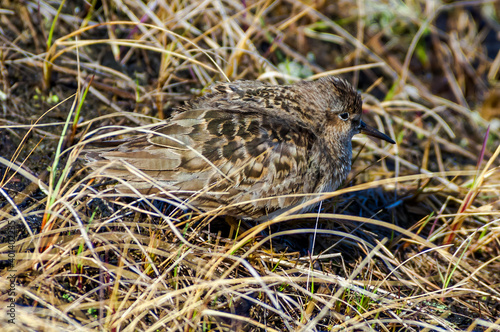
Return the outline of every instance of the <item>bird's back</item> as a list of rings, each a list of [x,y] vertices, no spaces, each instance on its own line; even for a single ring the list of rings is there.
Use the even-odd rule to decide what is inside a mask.
[[[193,206],[206,211],[222,207],[227,215],[259,217],[276,210],[289,207],[303,200],[298,194],[315,192],[320,176],[311,171],[311,151],[316,139],[314,134],[301,126],[272,115],[267,115],[260,104],[261,92],[255,90],[269,87],[263,83],[243,81],[232,84],[217,85],[214,92],[189,103],[163,124],[153,129],[151,133],[138,136],[115,147],[89,154],[87,159],[95,161],[90,165],[94,168],[105,167],[103,174],[127,180],[127,184],[118,185],[116,189],[123,193],[132,193],[132,188],[144,193],[157,193],[163,191],[182,200],[186,200]]]

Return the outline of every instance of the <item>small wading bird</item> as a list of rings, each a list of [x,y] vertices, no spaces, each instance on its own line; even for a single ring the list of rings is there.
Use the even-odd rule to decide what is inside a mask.
[[[103,175],[122,178],[128,185],[120,184],[115,187],[118,192],[128,194],[133,192],[132,188],[144,194],[165,192],[170,197],[176,197],[180,204],[185,204],[203,211],[217,210],[219,214],[241,218],[265,218],[312,199],[315,195],[303,195],[334,191],[346,178],[351,169],[352,147],[351,141],[354,134],[363,133],[395,144],[391,138],[361,121],[362,109],[361,97],[347,81],[334,77],[327,77],[312,81],[304,81],[291,85],[276,86],[257,81],[239,81],[215,85],[212,92],[189,102],[178,110],[171,118],[148,132],[115,142],[113,146],[86,154],[91,167],[99,170]],[[309,204],[302,213],[314,207]]]

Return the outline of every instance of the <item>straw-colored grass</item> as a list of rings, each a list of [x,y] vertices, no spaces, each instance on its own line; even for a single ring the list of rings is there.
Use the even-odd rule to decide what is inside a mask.
[[[480,1],[441,3],[433,1],[208,1],[121,1],[51,2],[42,0],[4,1],[0,1],[0,177],[0,330],[5,331],[209,331],[361,331],[491,331],[500,330],[500,222],[499,119],[500,13],[498,2]],[[111,187],[122,179],[106,179],[85,167],[82,150],[92,142],[147,131],[157,122],[167,119],[173,108],[206,91],[216,81],[257,79],[279,84],[341,73],[363,93],[365,120],[398,141],[396,146],[355,137],[353,170],[342,188],[314,200],[321,202],[319,211],[298,215],[299,207],[264,222],[224,218],[224,209],[210,213],[179,207],[175,197],[120,196]]]

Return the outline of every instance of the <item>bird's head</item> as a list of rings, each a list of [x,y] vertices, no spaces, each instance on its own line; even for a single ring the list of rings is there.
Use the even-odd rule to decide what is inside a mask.
[[[324,113],[324,117],[325,121],[323,127],[325,134],[335,141],[350,145],[350,141],[354,135],[361,133],[384,140],[392,144],[396,143],[390,137],[374,128],[369,126],[361,120],[362,110],[362,102],[361,97],[357,91],[346,81],[340,78],[330,76],[321,78],[316,81],[312,82],[323,96],[327,96],[324,100],[325,104],[321,107]]]

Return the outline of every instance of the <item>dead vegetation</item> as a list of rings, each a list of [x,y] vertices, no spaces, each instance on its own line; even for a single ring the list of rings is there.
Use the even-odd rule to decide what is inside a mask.
[[[153,331],[258,330],[275,331],[400,330],[421,331],[500,331],[500,219],[499,124],[500,2],[476,1],[441,3],[433,1],[234,1],[72,1],[60,2],[2,0],[0,4],[0,96],[0,154],[2,181],[0,185],[0,294],[2,331],[65,331],[72,330]],[[398,145],[389,146],[357,136],[354,141],[354,168],[343,189],[324,195],[321,210],[305,215],[282,215],[264,223],[228,220],[220,216],[174,209],[165,198],[119,197],[106,186],[110,179],[96,178],[81,162],[84,145],[113,136],[123,137],[167,117],[175,106],[201,93],[217,80],[258,79],[277,84],[341,73],[363,91],[365,120],[394,138]],[[14,317],[9,316],[9,304],[15,303]]]

